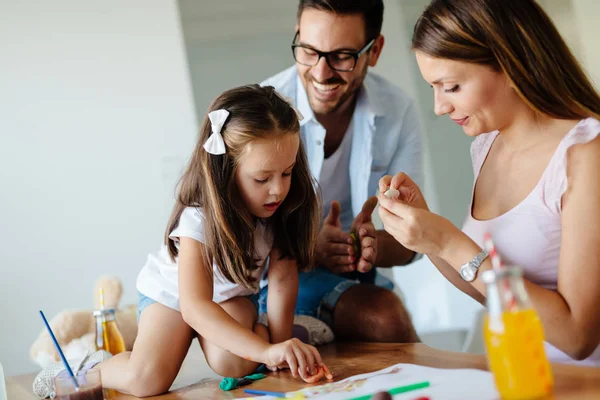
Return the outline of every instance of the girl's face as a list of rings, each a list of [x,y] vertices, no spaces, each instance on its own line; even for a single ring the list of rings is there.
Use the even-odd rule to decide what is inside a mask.
[[[295,164],[299,145],[299,134],[288,134],[278,135],[277,139],[256,139],[249,143],[239,161],[235,177],[238,188],[247,207],[253,215],[259,218],[267,218],[273,215],[286,197],[290,189],[292,170]]]
[[[480,134],[502,129],[511,124],[515,116],[515,110],[522,105],[522,101],[511,87],[508,79],[504,73],[496,71],[487,66],[471,63],[431,57],[420,51],[416,51],[416,57],[422,76],[432,87],[434,91],[434,112],[440,116],[446,114],[456,123],[462,126],[465,133],[470,136],[476,136]]]

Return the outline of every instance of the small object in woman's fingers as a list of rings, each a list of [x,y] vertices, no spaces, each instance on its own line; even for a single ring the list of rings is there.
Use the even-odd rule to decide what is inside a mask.
[[[375,393],[371,398],[371,400],[392,400],[392,397],[390,393],[388,392],[377,392],[379,393]]]
[[[400,193],[398,190],[391,188],[389,188],[384,194],[387,198],[392,199],[396,199],[399,197]]]

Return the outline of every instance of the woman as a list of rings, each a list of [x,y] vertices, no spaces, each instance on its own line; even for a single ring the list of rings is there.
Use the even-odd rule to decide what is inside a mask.
[[[428,255],[440,272],[457,287],[481,303],[485,301],[485,287],[481,279],[482,272],[493,268],[488,257],[482,262],[474,281],[462,279],[459,270],[482,251],[484,232],[490,232],[503,262],[523,267],[528,294],[542,321],[547,341],[546,351],[551,361],[579,363],[600,366],[600,264],[600,139],[600,97],[546,14],[534,0],[433,0],[421,16],[414,29],[413,46],[421,73],[434,89],[436,115],[447,115],[462,127],[467,135],[475,137],[471,150],[475,179],[472,200],[462,231],[443,218],[430,212],[418,187],[404,174],[382,178],[380,185],[382,192],[391,187],[400,191],[399,201],[380,195],[380,214],[386,230],[407,248]]]

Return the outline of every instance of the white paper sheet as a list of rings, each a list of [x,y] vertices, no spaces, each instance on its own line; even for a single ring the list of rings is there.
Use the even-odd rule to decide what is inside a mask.
[[[425,396],[433,400],[495,400],[500,398],[495,386],[492,373],[486,371],[470,369],[445,369],[425,367],[411,364],[397,364],[385,369],[371,373],[354,376],[341,381],[303,389],[299,391],[287,393],[288,398],[298,393],[303,393],[305,399],[326,400],[347,400],[352,398],[426,381],[430,383],[429,387],[392,396],[394,400],[410,400]],[[272,400],[277,398],[269,396],[260,396],[260,400]]]

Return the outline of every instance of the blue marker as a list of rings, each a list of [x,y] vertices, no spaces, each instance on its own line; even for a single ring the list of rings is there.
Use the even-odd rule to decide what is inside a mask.
[[[245,388],[244,393],[248,394],[263,395],[271,396],[279,398],[285,398],[286,394],[282,392],[278,392],[259,390],[246,389]]]

